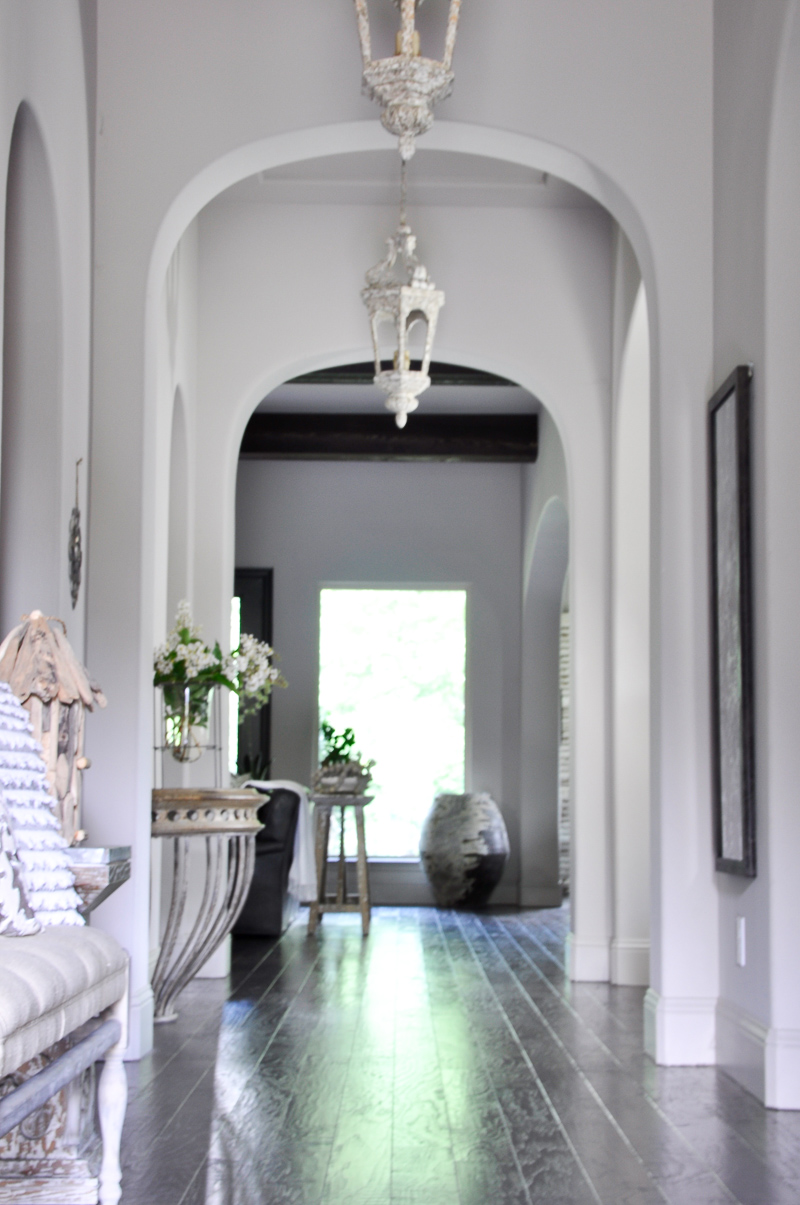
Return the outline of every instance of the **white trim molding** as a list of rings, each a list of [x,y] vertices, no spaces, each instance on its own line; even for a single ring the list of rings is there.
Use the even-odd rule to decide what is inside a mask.
[[[768,1028],[755,1018],[730,1001],[720,998],[717,1003],[716,1015],[717,1023],[716,1046],[718,1066],[761,1100],[765,1099],[765,1056]]]
[[[634,938],[615,938],[611,940],[610,955],[610,979],[612,984],[630,986],[650,986],[650,939]]]
[[[716,1061],[716,998],[665,997],[650,988],[645,995],[644,1010],[645,1050],[659,1065],[690,1066],[714,1065]]]
[[[717,1062],[723,1070],[770,1108],[800,1110],[800,1030],[770,1028],[741,1008],[728,1000],[720,999],[717,1005]]]
[[[773,1027],[767,1033],[764,1067],[765,1092],[764,1103],[767,1108],[800,1110],[800,1030]]]
[[[128,1019],[128,1044],[123,1056],[125,1061],[137,1061],[149,1053],[153,1045],[153,1025],[154,1003],[152,990],[149,983],[135,994],[131,994],[130,999]]]
[[[610,977],[609,942],[607,938],[588,938],[580,937],[570,932],[567,937],[566,950],[566,962],[570,979],[580,982],[608,982]]]

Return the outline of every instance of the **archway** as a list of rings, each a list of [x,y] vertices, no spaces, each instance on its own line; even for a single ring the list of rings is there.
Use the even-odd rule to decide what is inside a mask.
[[[583,918],[588,930],[572,948],[572,972],[579,978],[608,978],[609,918],[608,784],[609,780],[609,580],[607,568],[610,479],[604,418],[590,383],[581,407],[572,404],[582,394],[576,389],[565,392],[528,355],[524,338],[501,351],[466,339],[453,342],[444,353],[451,362],[473,364],[516,380],[538,396],[547,398],[563,438],[570,489],[571,535],[576,568],[572,584],[576,710],[576,790],[584,802],[584,865],[597,868],[577,915]],[[194,467],[197,485],[193,492],[194,530],[204,532],[204,572],[197,572],[193,595],[207,628],[225,634],[234,559],[233,520],[238,449],[244,427],[257,402],[282,381],[325,364],[353,362],[367,357],[366,330],[354,340],[320,352],[310,330],[303,349],[283,349],[229,401],[224,420],[205,435],[210,448]],[[162,222],[150,261],[145,336],[145,441],[149,446],[173,399],[158,381],[157,349],[162,287],[168,259],[187,225],[214,195],[239,179],[279,164],[353,149],[386,148],[386,139],[376,123],[364,122],[288,134],[237,150],[205,169],[180,193]],[[654,279],[647,244],[638,216],[610,179],[580,159],[556,147],[504,132],[439,122],[427,145],[543,167],[574,183],[602,202],[631,232],[646,280]],[[160,584],[150,559],[154,458],[145,474],[143,559],[145,591],[154,599],[167,597],[166,579]],[[149,647],[153,610],[143,606],[142,644]],[[163,497],[167,465],[161,459],[155,493]],[[198,419],[198,429],[203,429],[207,416]],[[213,582],[205,569],[214,566]]]
[[[6,191],[2,435],[2,466],[0,470],[0,629],[4,633],[35,607],[47,614],[59,614],[66,585],[66,530],[61,530],[61,330],[59,259],[54,194],[46,153],[38,123],[30,107],[23,102],[17,113],[11,141]]]

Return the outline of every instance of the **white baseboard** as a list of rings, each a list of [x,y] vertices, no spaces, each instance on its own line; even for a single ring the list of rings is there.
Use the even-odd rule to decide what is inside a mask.
[[[610,953],[610,978],[612,984],[630,986],[650,986],[650,944],[648,939],[628,938],[615,938],[611,940]]]
[[[800,1110],[800,1030],[770,1028],[730,1001],[719,999],[717,1006],[717,1062],[723,1070],[753,1094],[769,1108],[791,1110]]]
[[[730,1001],[721,999],[717,1001],[716,1018],[716,1048],[718,1065],[763,1102],[765,1098],[765,1057],[768,1028]]]
[[[764,1103],[768,1108],[792,1110],[800,1110],[800,1030],[771,1028],[768,1032],[766,1042],[764,1079],[765,1083]]]
[[[519,903],[521,907],[540,908],[560,907],[563,901],[563,895],[562,888],[557,885],[548,887],[529,887],[521,886],[519,894]]]
[[[148,984],[130,997],[129,1014],[129,1040],[124,1056],[125,1061],[136,1061],[148,1054],[153,1046],[153,1025],[154,1003],[152,990]]]
[[[645,1050],[659,1065],[690,1066],[713,1065],[716,1061],[716,998],[703,998],[663,997],[651,988],[646,993],[644,1007]]]
[[[572,980],[580,982],[608,982],[610,975],[609,940],[601,938],[583,938],[569,932],[566,945],[566,960],[569,976]]]

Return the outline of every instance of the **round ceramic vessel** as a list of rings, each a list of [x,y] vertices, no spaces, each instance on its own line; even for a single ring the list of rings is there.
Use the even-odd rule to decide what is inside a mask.
[[[507,830],[499,807],[488,793],[475,794],[444,794],[437,796],[423,826],[420,844],[421,859],[437,905],[446,908],[473,908],[485,905],[501,878],[510,850]]]

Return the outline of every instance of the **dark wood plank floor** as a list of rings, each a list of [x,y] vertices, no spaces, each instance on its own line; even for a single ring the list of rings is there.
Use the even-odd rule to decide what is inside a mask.
[[[230,982],[195,981],[182,996],[178,1023],[157,1028],[155,1053],[129,1068],[130,1102],[123,1139],[123,1205],[530,1205],[663,1205],[797,1205],[800,1200],[800,1114],[770,1112],[715,1069],[658,1069],[642,1053],[642,989],[570,984],[563,974],[566,910],[473,915],[422,909],[376,909],[370,938],[362,940],[359,917],[326,917],[317,938],[308,939],[300,922],[278,942],[238,939]]]

